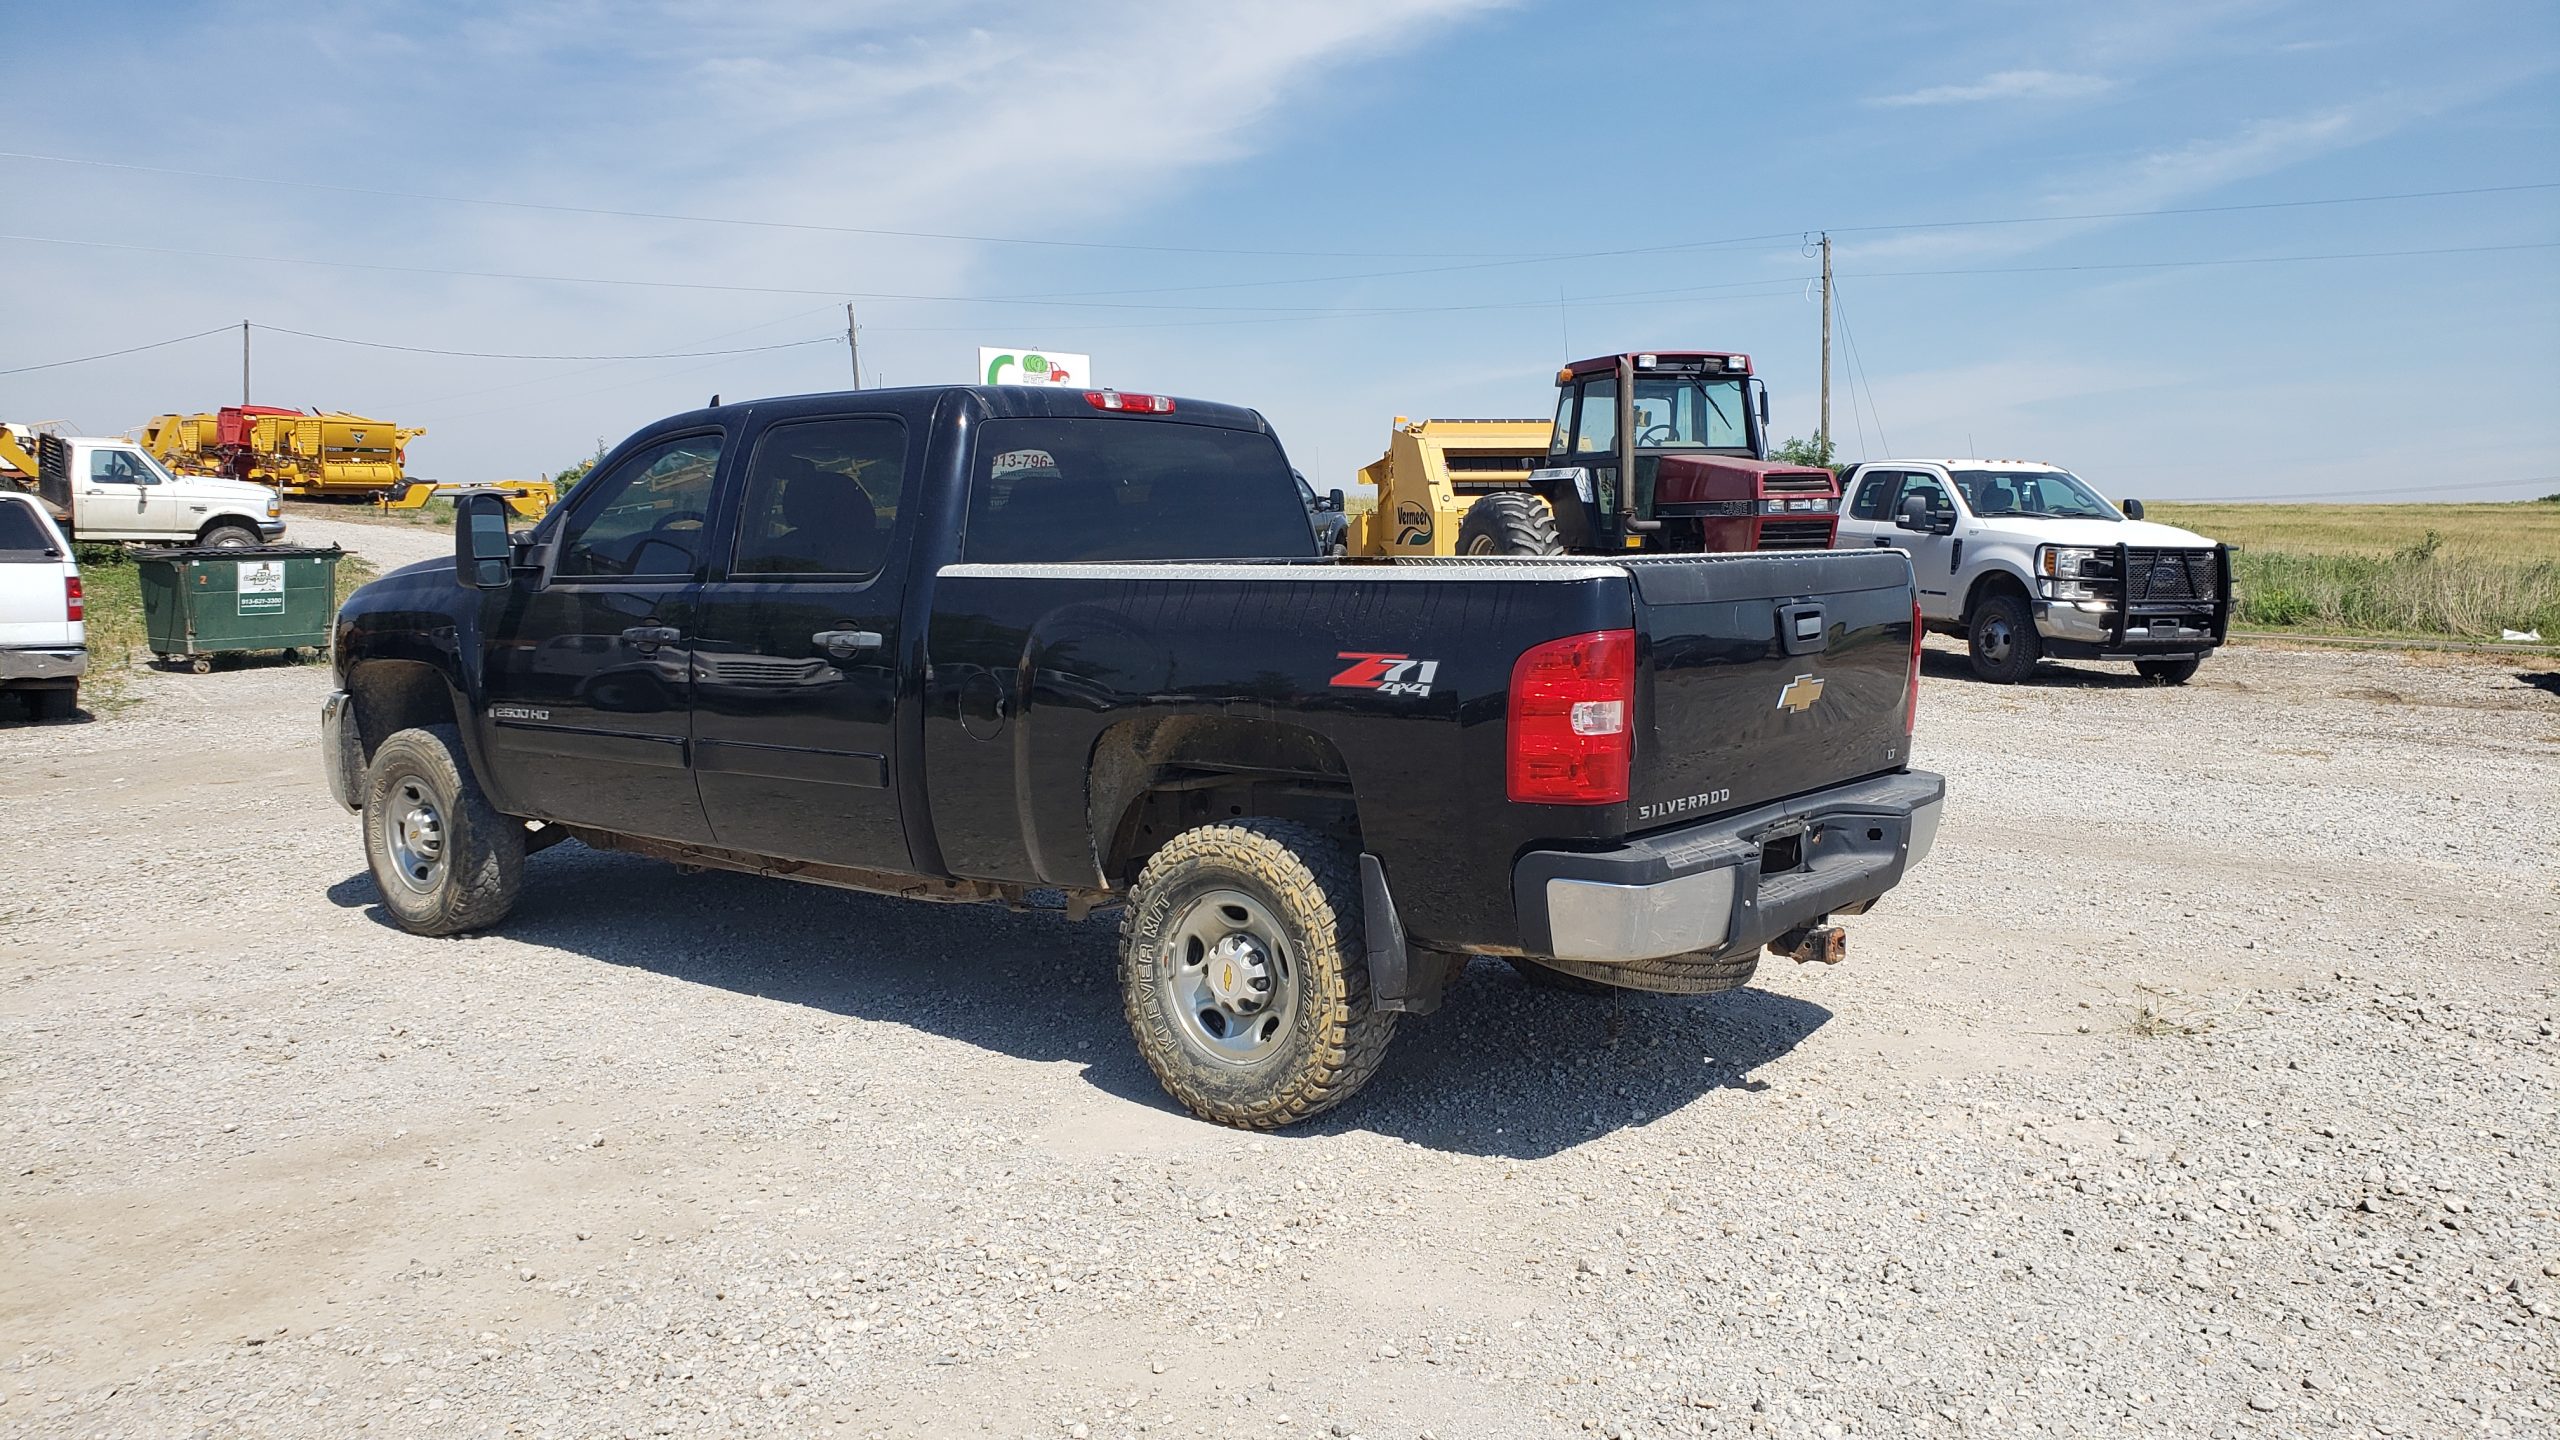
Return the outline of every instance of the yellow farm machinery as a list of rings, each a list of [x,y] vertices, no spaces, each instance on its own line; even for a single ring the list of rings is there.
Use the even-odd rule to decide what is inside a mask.
[[[275,487],[289,497],[369,499],[406,490],[405,446],[426,431],[340,412],[312,413],[266,406],[233,406],[194,415],[163,414],[146,425],[141,444],[176,473],[227,477]]]

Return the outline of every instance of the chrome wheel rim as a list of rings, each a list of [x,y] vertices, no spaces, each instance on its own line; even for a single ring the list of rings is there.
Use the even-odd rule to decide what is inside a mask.
[[[387,803],[381,806],[379,822],[385,850],[397,877],[407,890],[429,895],[441,886],[447,861],[447,837],[443,816],[432,792],[417,777],[404,777],[392,786]]]
[[[1256,898],[1233,889],[1213,889],[1190,900],[1170,928],[1158,981],[1159,997],[1190,1049],[1217,1063],[1240,1067],[1259,1063],[1288,1042],[1300,1006],[1304,972],[1276,917]]]

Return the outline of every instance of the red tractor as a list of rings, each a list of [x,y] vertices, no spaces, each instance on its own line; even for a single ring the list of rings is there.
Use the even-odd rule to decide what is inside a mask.
[[[1461,525],[1457,552],[1474,556],[1829,549],[1841,508],[1838,480],[1828,469],[1767,460],[1767,397],[1745,354],[1656,350],[1579,360],[1558,372],[1559,401],[1544,464],[1531,471],[1525,488],[1485,494],[1468,509]]]

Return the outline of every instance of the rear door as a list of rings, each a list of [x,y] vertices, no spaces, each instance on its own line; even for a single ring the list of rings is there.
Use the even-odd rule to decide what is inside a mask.
[[[703,590],[692,643],[695,771],[708,822],[718,844],[765,855],[891,870],[911,868],[891,777],[893,723],[900,694],[901,597],[914,518],[904,504],[914,433],[898,413],[849,411],[772,420],[753,439],[723,568]]]
[[[704,427],[653,438],[633,448],[573,492],[549,576],[518,581],[486,624],[490,643],[484,669],[491,746],[501,757],[513,803],[536,816],[665,840],[707,842],[710,838],[689,762],[690,648],[724,434]]]
[[[1637,584],[1639,626],[1649,659],[1650,693],[1645,695],[1631,784],[1634,830],[1652,830],[1904,767],[1906,762],[1912,605],[1908,565],[1899,552],[1872,550],[1626,562]]]

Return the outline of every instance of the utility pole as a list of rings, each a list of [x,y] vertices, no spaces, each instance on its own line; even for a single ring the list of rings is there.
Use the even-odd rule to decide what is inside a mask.
[[[847,318],[847,337],[849,353],[853,374],[853,389],[858,390],[862,388],[862,382],[858,349],[858,338],[854,303],[848,302],[846,306]]]
[[[244,409],[250,405],[250,323],[244,319],[241,325],[242,337],[242,395],[241,404]]]
[[[1829,235],[1825,231],[1821,237],[1821,278],[1820,421],[1817,444],[1826,461],[1831,453],[1831,336],[1832,304],[1832,249]]]

